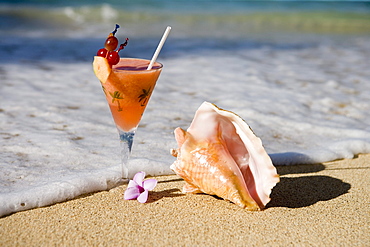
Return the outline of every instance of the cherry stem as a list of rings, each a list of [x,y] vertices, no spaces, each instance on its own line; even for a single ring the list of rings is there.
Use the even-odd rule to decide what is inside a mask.
[[[112,30],[113,37],[116,33],[118,28],[120,28],[120,27],[117,23],[113,32]]]
[[[124,43],[120,44],[120,46],[117,52],[120,52],[118,51],[123,50],[126,45],[127,47],[128,41],[130,39],[126,38],[126,41]]]

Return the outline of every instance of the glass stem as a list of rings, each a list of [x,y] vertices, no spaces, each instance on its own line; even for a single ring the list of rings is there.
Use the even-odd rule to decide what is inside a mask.
[[[128,161],[131,153],[131,149],[133,144],[134,134],[135,136],[135,130],[129,132],[125,132],[119,129],[118,128],[120,138],[121,152],[121,164],[122,178],[128,178],[128,171],[129,173],[128,165]]]

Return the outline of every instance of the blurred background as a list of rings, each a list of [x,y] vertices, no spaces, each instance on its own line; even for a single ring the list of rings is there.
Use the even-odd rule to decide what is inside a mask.
[[[245,1],[175,0],[140,0],[136,1],[118,0],[101,1],[97,0],[0,0],[0,62],[7,63],[24,59],[75,61],[90,61],[97,48],[103,46],[103,42],[108,33],[112,31],[116,22],[122,26],[117,35],[121,41],[126,37],[130,37],[130,44],[126,50],[127,56],[151,57],[151,54],[141,53],[146,47],[156,45],[166,26],[170,24],[173,28],[170,36],[171,42],[167,44],[163,56],[177,56],[183,53],[197,53],[206,49],[231,49],[242,46],[256,46],[270,43],[288,45],[299,45],[325,37],[340,39],[350,36],[368,36],[370,32],[370,1]]]

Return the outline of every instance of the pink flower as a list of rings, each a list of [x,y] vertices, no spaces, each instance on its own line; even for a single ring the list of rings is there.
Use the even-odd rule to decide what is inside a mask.
[[[139,172],[134,176],[133,180],[130,180],[127,189],[124,194],[124,199],[127,200],[137,199],[140,203],[144,203],[147,201],[148,197],[148,191],[150,191],[154,189],[154,188],[157,184],[157,180],[155,179],[148,179],[144,181],[143,181],[145,177],[145,172],[141,171],[143,172]]]

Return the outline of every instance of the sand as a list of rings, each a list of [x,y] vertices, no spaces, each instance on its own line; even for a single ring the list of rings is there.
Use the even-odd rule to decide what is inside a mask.
[[[278,167],[278,171],[281,176],[281,182],[274,188],[271,201],[265,210],[257,212],[246,211],[231,203],[209,195],[185,195],[180,192],[184,181],[175,175],[156,177],[160,182],[151,194],[147,204],[141,204],[136,201],[126,201],[121,198],[126,186],[125,185],[106,191],[85,195],[69,201],[46,207],[16,213],[0,219],[0,246],[227,246],[370,246],[370,209],[369,205],[370,169],[370,153],[353,158],[321,164]]]

